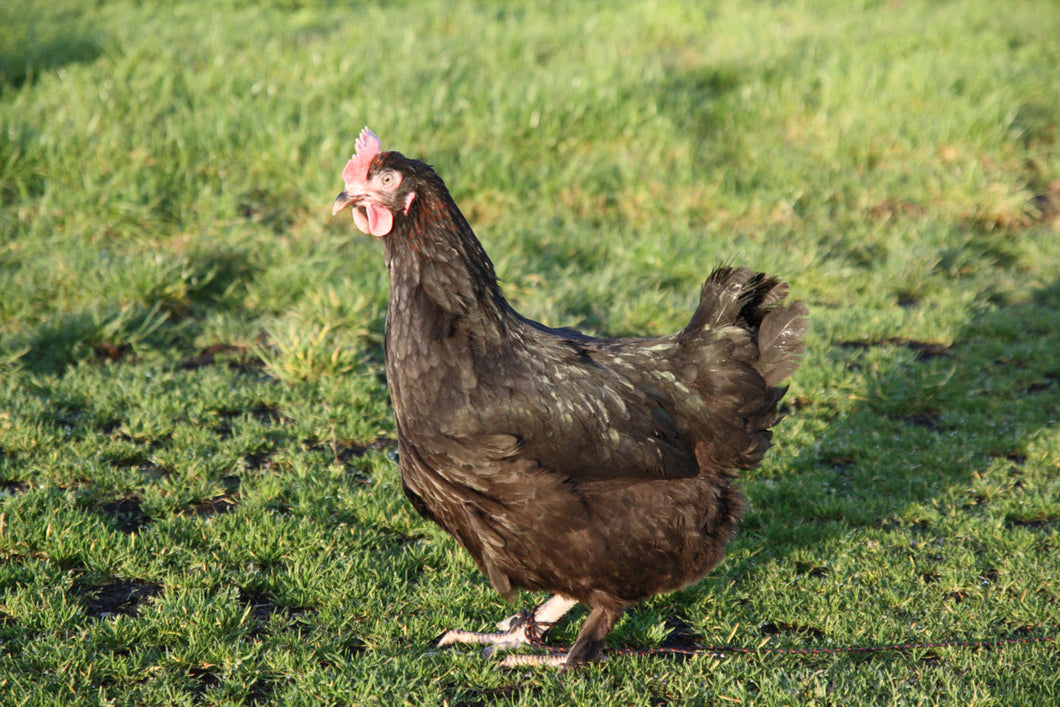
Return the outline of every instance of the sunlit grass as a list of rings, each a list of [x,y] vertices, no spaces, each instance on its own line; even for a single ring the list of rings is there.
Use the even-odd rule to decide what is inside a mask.
[[[548,323],[619,335],[666,333],[685,324],[709,268],[725,260],[782,275],[812,310],[808,350],[765,465],[743,478],[751,507],[726,561],[702,584],[651,600],[621,621],[610,641],[625,648],[655,646],[677,632],[702,644],[833,646],[1057,634],[1060,624],[1057,541],[1060,512],[1060,100],[1060,14],[1046,1],[711,3],[474,3],[190,2],[169,6],[53,0],[0,6],[0,703],[9,704],[1049,704],[1060,694],[1056,650],[1043,645],[854,656],[735,656],[676,662],[625,656],[557,680],[545,672],[503,672],[471,652],[430,650],[431,639],[447,627],[486,628],[509,612],[458,546],[413,511],[402,495],[381,356],[387,285],[380,244],[328,213],[355,135],[367,123],[393,148],[435,164],[491,254],[510,300],[523,312]],[[577,624],[559,628],[555,641],[571,641]]]

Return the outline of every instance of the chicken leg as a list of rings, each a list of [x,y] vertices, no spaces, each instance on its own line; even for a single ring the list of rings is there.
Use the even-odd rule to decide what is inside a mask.
[[[503,620],[497,624],[500,633],[482,633],[453,629],[446,632],[439,640],[437,646],[442,647],[458,643],[484,645],[483,654],[485,658],[491,656],[498,650],[509,650],[518,646],[531,643],[533,639],[542,637],[579,602],[572,599],[556,594],[537,606],[529,612],[519,612]],[[563,659],[567,656],[555,656]]]
[[[601,657],[605,639],[607,635],[622,615],[624,609],[620,606],[597,606],[592,610],[580,629],[579,634],[568,653],[537,655],[509,655],[501,662],[501,666],[506,668],[543,665],[563,668],[576,667],[589,661],[606,659]]]

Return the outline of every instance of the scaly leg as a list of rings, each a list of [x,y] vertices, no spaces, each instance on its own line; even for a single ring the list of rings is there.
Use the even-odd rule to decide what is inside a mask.
[[[449,630],[440,638],[437,645],[442,647],[458,643],[485,645],[483,652],[484,657],[488,657],[498,650],[508,650],[531,642],[530,626],[539,627],[536,638],[541,638],[565,615],[579,602],[557,594],[537,606],[531,612],[519,612],[496,624],[501,633],[484,633],[456,630]]]
[[[513,667],[546,665],[566,669],[580,666],[587,662],[601,659],[602,652],[606,637],[623,613],[623,607],[619,604],[594,607],[582,626],[578,636],[568,653],[564,654],[527,655],[508,655],[501,663],[501,667]]]

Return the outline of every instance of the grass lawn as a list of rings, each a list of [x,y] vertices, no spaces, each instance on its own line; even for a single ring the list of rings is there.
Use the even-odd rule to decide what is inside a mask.
[[[609,638],[614,648],[723,644],[806,648],[1060,635],[1060,12],[1051,0],[711,2],[191,2],[12,0],[0,6],[0,705],[511,705],[1052,704],[1060,701],[1060,656],[1054,643],[840,655],[736,654],[680,660],[625,655],[562,677],[549,670],[502,671],[470,649],[435,651],[431,641],[450,626],[481,630],[511,612],[452,540],[415,514],[401,492],[381,351],[387,283],[380,244],[329,213],[357,132],[368,123],[388,146],[435,164],[492,256],[513,305],[543,322],[614,335],[668,333],[685,324],[708,270],[725,260],[782,275],[812,310],[808,350],[765,465],[742,480],[751,507],[726,561],[703,582],[631,610]],[[572,641],[581,613],[551,640]]]

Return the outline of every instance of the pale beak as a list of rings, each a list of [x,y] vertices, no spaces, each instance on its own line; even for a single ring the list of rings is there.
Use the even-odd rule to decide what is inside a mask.
[[[357,195],[352,195],[345,190],[340,192],[333,203],[332,214],[334,215],[338,213],[348,206],[357,201]]]

